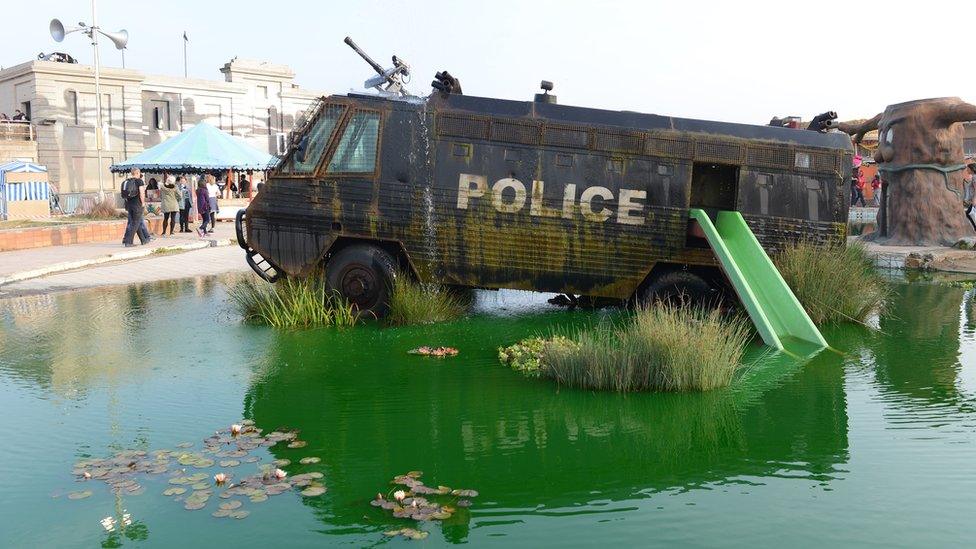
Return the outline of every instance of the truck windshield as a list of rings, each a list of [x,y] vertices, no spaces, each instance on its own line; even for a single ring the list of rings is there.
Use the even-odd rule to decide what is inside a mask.
[[[325,105],[319,116],[302,138],[280,170],[285,173],[310,173],[314,172],[329,143],[331,135],[342,115],[345,107],[341,105]]]
[[[328,167],[328,173],[371,173],[375,170],[379,124],[379,113],[371,112],[356,112],[346,128]]]

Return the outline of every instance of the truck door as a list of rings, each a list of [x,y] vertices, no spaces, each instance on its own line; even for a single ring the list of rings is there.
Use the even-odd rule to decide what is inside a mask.
[[[338,203],[332,206],[338,208],[341,213],[338,230],[362,234],[367,232],[370,226],[369,217],[374,210],[372,206],[376,203],[379,142],[381,116],[378,111],[356,109],[351,112],[345,125],[332,157],[328,160],[325,176],[326,183],[334,186]]]

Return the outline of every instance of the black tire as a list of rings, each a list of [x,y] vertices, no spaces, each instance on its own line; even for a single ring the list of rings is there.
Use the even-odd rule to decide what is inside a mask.
[[[719,306],[721,293],[701,276],[687,271],[676,270],[663,273],[639,290],[637,297],[637,305],[646,306],[659,302],[679,306],[689,305],[713,308]]]
[[[389,299],[396,274],[395,260],[390,254],[378,246],[370,244],[353,244],[339,251],[329,259],[325,269],[326,285],[329,290],[336,291],[356,308],[359,314],[381,318],[385,316],[389,309]]]

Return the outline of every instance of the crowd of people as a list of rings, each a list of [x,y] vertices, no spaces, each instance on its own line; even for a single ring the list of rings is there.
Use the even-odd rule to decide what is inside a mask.
[[[196,229],[197,234],[201,237],[214,232],[216,225],[216,215],[219,211],[219,200],[229,195],[236,198],[243,195],[241,188],[249,192],[249,181],[245,175],[240,176],[240,187],[232,181],[229,186],[225,179],[223,185],[219,184],[217,178],[211,174],[205,174],[201,176],[167,175],[161,186],[154,178],[147,184],[142,177],[141,170],[134,168],[123,182],[120,190],[124,203],[127,216],[127,224],[123,239],[123,246],[128,247],[135,246],[134,240],[137,235],[142,245],[155,239],[148,230],[144,217],[146,209],[146,191],[155,191],[159,193],[160,210],[163,215],[163,221],[160,236],[166,237],[177,232],[176,225],[178,220],[180,233],[192,233],[190,225],[194,215],[198,215],[202,223]]]

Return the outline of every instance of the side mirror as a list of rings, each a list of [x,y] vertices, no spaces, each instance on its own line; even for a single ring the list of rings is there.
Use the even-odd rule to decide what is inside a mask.
[[[299,163],[304,163],[306,159],[306,152],[308,144],[308,136],[306,135],[301,139],[296,147],[294,157]]]

